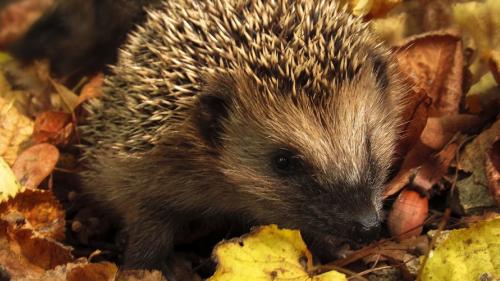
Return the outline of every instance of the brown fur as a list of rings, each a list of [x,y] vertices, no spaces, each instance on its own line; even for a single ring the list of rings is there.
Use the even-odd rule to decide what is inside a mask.
[[[151,12],[149,21],[124,46],[122,60],[106,83],[105,96],[88,107],[91,113],[88,124],[83,127],[83,137],[88,143],[84,148],[87,170],[82,175],[86,190],[122,216],[129,235],[125,264],[130,267],[160,268],[167,272],[166,260],[171,253],[173,237],[178,230],[191,220],[210,220],[236,216],[248,222],[257,224],[276,223],[284,227],[301,229],[307,235],[332,244],[371,236],[380,223],[380,196],[390,163],[399,122],[398,113],[402,88],[388,52],[377,43],[365,25],[326,2],[319,3],[278,1],[277,7],[257,0],[247,2],[246,6],[235,0],[222,4],[218,1],[203,2],[199,8],[191,1],[168,1],[164,10]],[[292,173],[284,173],[276,168],[276,156],[287,155]],[[257,30],[256,45],[241,39],[250,30]],[[174,32],[170,27],[184,20],[193,25]],[[241,27],[243,20],[234,15],[247,13],[249,26]],[[263,43],[264,38],[270,42],[282,40],[280,44]]]

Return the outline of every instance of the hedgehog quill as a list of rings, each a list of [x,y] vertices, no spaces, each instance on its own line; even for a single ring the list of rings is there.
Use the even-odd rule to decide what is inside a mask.
[[[380,228],[381,195],[391,161],[400,121],[399,112],[404,88],[389,51],[381,44],[362,20],[352,17],[332,1],[309,1],[219,0],[213,1],[169,0],[160,8],[148,11],[148,19],[132,33],[120,51],[119,60],[105,81],[103,96],[86,106],[90,114],[86,125],[82,127],[84,171],[81,175],[85,191],[121,215],[128,239],[124,260],[125,267],[159,269],[168,274],[168,260],[172,253],[173,236],[191,220],[219,220],[226,217],[239,217],[251,224],[277,224],[283,227],[299,229],[321,243],[332,246],[345,241],[368,241],[376,238]]]

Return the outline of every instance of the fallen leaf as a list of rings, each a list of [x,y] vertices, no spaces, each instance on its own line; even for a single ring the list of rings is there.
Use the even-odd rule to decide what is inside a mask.
[[[367,16],[367,15],[371,18],[376,18],[385,16],[389,11],[401,2],[401,0],[350,0],[352,7],[352,13],[356,16]]]
[[[33,280],[40,280],[39,278],[43,275],[44,269],[29,262],[26,257],[22,256],[17,250],[19,249],[19,245],[8,236],[7,232],[8,224],[6,221],[0,220],[0,263],[2,272],[7,273],[5,274],[11,278],[6,280],[21,280],[25,278]]]
[[[454,230],[450,231],[445,241],[441,243],[431,252],[422,272],[421,280],[426,281],[436,280],[445,281],[494,280],[500,277],[500,245],[500,217],[489,221],[482,222],[465,229]]]
[[[42,113],[38,115],[35,121],[34,127],[33,138],[36,143],[41,143],[46,142],[50,143],[54,145],[66,145],[69,141],[72,134],[74,130],[74,126],[71,122],[72,118],[71,114],[63,112],[56,112],[48,111]]]
[[[424,222],[428,214],[428,198],[412,190],[403,190],[398,196],[392,207],[387,220],[389,230],[392,236],[393,236],[399,241],[420,235],[422,231]]]
[[[64,212],[62,208],[49,191],[36,191],[26,190],[15,197],[0,205],[0,223],[5,226],[3,230],[7,238],[11,251],[10,255],[18,256],[16,259],[31,265],[30,268],[41,268],[45,270],[52,269],[59,265],[67,263],[73,260],[71,253],[72,249],[58,242],[64,240],[64,229],[65,223]],[[8,274],[22,276],[31,274],[13,266],[6,268]]]
[[[36,189],[43,180],[52,173],[59,158],[59,151],[55,146],[45,143],[32,146],[21,153],[13,165],[13,171],[23,188],[30,189]]]
[[[500,120],[497,120],[491,127],[485,130],[480,134],[470,143],[465,146],[459,157],[458,168],[463,171],[471,173],[468,177],[461,179],[456,182],[455,194],[452,198],[452,205],[453,209],[456,213],[469,214],[475,211],[494,206],[494,201],[488,188],[488,181],[486,177],[485,164],[485,156],[487,151],[489,151],[494,141],[500,134]]]
[[[421,166],[416,173],[415,177],[412,181],[412,186],[417,187],[421,190],[430,191],[434,185],[438,183],[442,177],[446,174],[451,163],[456,157],[457,151],[459,147],[458,143],[454,142],[445,147],[445,148],[436,155],[431,156],[426,163]]]
[[[29,142],[33,131],[33,121],[29,118],[23,115],[14,105],[14,99],[8,101],[0,97],[0,156],[2,156],[7,163],[13,164],[19,153]]]
[[[456,114],[452,115],[439,117],[432,117],[428,119],[426,126],[420,137],[420,141],[428,147],[438,151],[442,149],[457,133],[467,134],[476,129],[480,128],[484,121],[476,115],[464,114]]]
[[[78,104],[79,104],[89,99],[94,98],[101,96],[102,92],[102,87],[104,80],[104,75],[103,73],[99,73],[90,79],[90,80],[82,89],[79,96],[78,97]]]
[[[423,91],[432,99],[432,103],[429,113],[430,116],[440,116],[458,113],[460,102],[462,98],[463,62],[463,57],[462,44],[459,36],[454,33],[448,32],[430,32],[409,38],[395,50],[397,61],[400,69],[413,84],[414,91],[419,92]]]
[[[6,201],[10,198],[14,197],[19,191],[23,191],[21,185],[17,182],[16,177],[9,166],[0,155],[0,203]]]
[[[347,280],[344,275],[335,271],[331,271],[315,276],[310,276],[308,271],[312,266],[312,257],[301,237],[299,231],[295,230],[278,229],[276,225],[272,225],[259,228],[248,235],[222,243],[216,246],[214,251],[218,266],[214,275],[207,280],[213,281],[232,280],[289,280],[293,279],[300,280],[327,280],[331,281],[338,280]]]
[[[19,246],[21,254],[25,257],[33,264],[47,270],[52,269],[59,265],[68,263],[73,260],[72,252],[72,248],[64,245],[52,239],[37,236],[31,229],[12,227],[12,230],[8,231],[10,238],[16,241]]]
[[[398,172],[387,184],[384,193],[385,197],[393,195],[410,183],[411,178],[417,174],[417,170],[423,165],[429,161],[434,162],[433,155],[437,154],[443,147],[451,141],[453,137],[459,133],[468,133],[472,130],[480,127],[484,121],[476,115],[460,114],[454,115],[428,118],[427,123],[418,141],[406,155]],[[432,166],[432,162],[427,164]]]
[[[62,207],[51,192],[39,190],[28,190],[18,193],[17,196],[0,205],[0,219],[8,222],[13,225],[25,227],[35,232],[37,236],[51,239],[62,242],[65,237],[65,213]]]
[[[402,158],[418,141],[427,123],[429,107],[430,107],[432,100],[423,91],[417,92],[411,91],[408,95],[402,114],[402,123],[405,125],[402,129],[402,137],[398,140],[397,155]]]
[[[66,279],[68,281],[107,281],[105,280],[113,281],[115,280],[118,269],[116,265],[112,263],[108,262],[101,262],[99,263],[85,264],[80,266],[76,266],[67,272]]]
[[[489,185],[488,185],[494,200],[495,200],[497,206],[500,206],[500,137],[496,137],[498,138],[493,142],[491,149],[487,153],[485,160],[485,166],[486,174],[488,181]]]
[[[386,42],[386,45],[390,46],[394,46],[400,44],[407,35],[408,15],[405,13],[399,13],[397,14],[388,16],[388,17],[373,19],[371,22],[371,26],[373,30],[382,41]]]
[[[468,92],[466,98],[466,107],[469,113],[478,114],[486,110],[496,111],[500,106],[500,101],[499,88],[492,73],[490,72],[483,76],[480,80],[471,87]]]
[[[383,261],[389,258],[402,262],[408,262],[414,255],[427,253],[426,252],[429,246],[429,238],[425,235],[420,235],[403,240],[399,242],[392,241],[388,240],[377,243],[372,247],[371,254],[362,259],[367,263],[373,263]]]
[[[62,100],[65,111],[69,113],[73,112],[76,107],[77,107],[79,103],[79,99],[77,95],[62,84],[50,78],[49,79],[52,85],[61,98]]]
[[[453,5],[453,16],[455,21],[462,30],[462,33],[471,37],[474,43],[477,53],[476,59],[472,63],[470,69],[473,76],[473,81],[477,81],[481,77],[489,70],[488,63],[492,55],[492,51],[500,51],[500,34],[496,31],[500,30],[500,20],[497,18],[500,13],[500,2],[496,0],[486,0],[481,2],[471,1],[463,3],[457,3]]]

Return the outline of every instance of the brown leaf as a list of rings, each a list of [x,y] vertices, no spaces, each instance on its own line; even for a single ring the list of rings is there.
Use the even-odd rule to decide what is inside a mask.
[[[431,32],[408,38],[401,46],[396,49],[397,60],[401,70],[413,83],[415,92],[425,92],[433,101],[429,113],[430,116],[442,116],[448,114],[454,114],[458,113],[460,102],[462,98],[463,58],[461,38],[453,32]]]
[[[483,122],[477,115],[461,114],[438,117],[433,117],[429,118],[426,126],[420,138],[421,142],[427,146],[436,150],[440,150],[458,133],[470,133],[470,131],[479,128]]]
[[[425,234],[420,236],[414,237],[399,242],[389,241],[385,241],[377,244],[373,253],[367,256],[363,260],[367,263],[372,263],[378,261],[382,261],[389,257],[396,260],[403,262],[407,262],[408,260],[409,253],[416,254],[420,255],[425,254],[428,249],[429,245],[429,238]]]
[[[71,253],[72,249],[56,241],[49,238],[39,237],[30,229],[25,228],[9,227],[10,237],[18,243],[20,249],[20,253],[25,257],[33,264],[47,270],[52,269],[59,265],[68,263],[73,260]]]
[[[465,147],[463,151],[460,155],[459,166],[460,169],[467,172],[474,172],[475,168],[482,166],[484,164],[483,157],[491,148],[497,137],[500,136],[500,119],[497,119],[489,128],[484,130],[469,144]]]
[[[68,281],[104,281],[108,280],[112,281],[114,280],[118,270],[117,266],[115,264],[108,262],[102,262],[96,263],[86,264],[79,266],[73,268],[67,272],[66,279]]]
[[[59,151],[55,146],[45,143],[38,144],[31,147],[21,153],[14,164],[12,169],[19,182],[24,188],[31,189],[36,189],[45,178],[51,174],[59,158]]]
[[[9,237],[7,232],[8,224],[6,221],[0,220],[0,264],[3,271],[7,272],[11,279],[9,280],[18,280],[22,278],[37,280],[43,275],[44,269],[40,267],[29,262],[27,258],[19,254],[19,251],[16,252],[15,250],[19,249],[19,245]]]
[[[402,129],[402,138],[398,141],[397,154],[402,157],[414,146],[420,137],[421,134],[426,125],[427,121],[429,108],[431,104],[431,99],[427,96],[425,92],[421,91],[420,92],[410,91],[409,96],[403,110],[402,119],[404,126]]]
[[[417,173],[417,169],[422,165],[429,161],[435,161],[429,158],[438,152],[458,133],[466,133],[473,129],[479,128],[484,121],[480,118],[474,115],[460,114],[455,115],[429,118],[425,128],[422,133],[419,140],[405,157],[401,166],[398,172],[394,178],[390,180],[384,193],[385,197],[395,194],[405,186],[410,183],[410,178]]]
[[[388,197],[395,194],[403,188],[410,183],[412,176],[416,174],[418,167],[427,161],[428,157],[433,154],[435,150],[426,146],[419,141],[408,153],[404,159],[402,165],[399,170],[397,174],[387,183],[386,188],[384,192],[384,197]]]
[[[493,207],[495,203],[488,187],[488,180],[486,176],[485,163],[485,157],[491,148],[493,143],[500,135],[500,120],[497,120],[491,127],[483,131],[471,142],[467,144],[461,152],[457,166],[461,170],[471,174],[456,181],[455,188],[455,192],[451,198],[451,205],[455,213],[463,213],[467,214]]]
[[[490,190],[497,206],[500,206],[500,137],[496,137],[498,138],[493,142],[491,149],[487,153],[485,160],[485,168]]]
[[[5,221],[15,224],[21,223],[36,232],[37,236],[49,238],[59,241],[63,241],[65,237],[65,214],[62,207],[50,191],[34,190],[27,190],[20,193],[15,197],[4,203],[0,204],[0,218]]]
[[[66,145],[69,141],[72,134],[74,130],[74,126],[71,122],[72,118],[71,114],[63,112],[56,112],[48,111],[40,114],[36,118],[34,127],[33,138],[36,143],[41,143],[46,142],[50,143],[54,145]]]
[[[447,146],[440,152],[436,155],[431,156],[425,164],[421,166],[418,170],[412,182],[412,186],[420,188],[420,189],[429,191],[433,186],[439,182],[441,178],[445,175],[451,163],[455,158],[459,145],[456,143],[452,143]]]
[[[78,104],[79,104],[89,99],[99,97],[102,93],[102,85],[104,81],[104,77],[103,73],[99,73],[90,79],[90,80],[82,89],[78,98]]]
[[[66,112],[71,113],[78,105],[79,98],[78,97],[75,93],[59,82],[51,78],[49,78],[49,80],[56,91],[59,95],[62,101],[62,105]]]
[[[71,254],[71,248],[67,247],[55,240],[64,240],[64,227],[65,223],[64,212],[50,191],[29,190],[20,193],[15,197],[4,203],[0,204],[0,223],[5,226],[4,231],[8,241],[12,254],[17,256],[19,260],[24,260],[26,264],[30,264],[29,268],[33,269],[40,268],[47,270],[71,261],[73,258]],[[18,273],[16,268],[11,267],[6,270],[11,274],[26,275],[22,271]]]
[[[423,224],[428,214],[428,198],[412,190],[403,190],[399,195],[392,207],[387,220],[389,230],[392,236],[395,236],[396,239],[400,241],[411,237],[420,235],[423,228]]]

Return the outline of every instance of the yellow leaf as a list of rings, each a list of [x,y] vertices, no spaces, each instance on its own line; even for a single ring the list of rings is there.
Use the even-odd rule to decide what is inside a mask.
[[[11,58],[7,53],[1,52],[0,53],[0,64],[5,62],[11,60]]]
[[[6,201],[10,198],[15,196],[21,189],[20,183],[19,185],[14,174],[9,166],[0,155],[0,202]]]
[[[373,18],[377,18],[385,16],[392,8],[401,2],[401,0],[351,0],[352,9],[352,13],[357,16],[364,16],[369,15]]]
[[[464,31],[466,35],[471,37],[475,45],[478,54],[477,58],[470,67],[470,69],[474,76],[475,82],[489,70],[487,64],[493,50],[500,51],[500,1],[496,0],[485,0],[487,1],[475,2],[458,3],[453,6],[453,16],[454,20],[460,27]]]
[[[454,230],[449,233],[448,237],[431,252],[422,272],[422,281],[429,281],[433,280],[446,281],[459,281],[482,280],[488,276],[493,278],[483,280],[497,280],[500,276],[500,217],[489,221],[481,222],[467,229]]]
[[[316,276],[309,276],[307,268],[312,267],[312,260],[311,255],[301,237],[299,231],[295,230],[280,229],[275,225],[271,225],[262,227],[241,238],[231,240],[218,245],[214,251],[218,264],[216,272],[208,281],[259,281],[274,280],[327,281],[336,281],[347,280],[344,274],[334,271],[327,272]]]
[[[15,97],[8,99],[4,99],[1,95],[5,93],[0,93],[0,156],[2,156],[6,162],[12,165],[23,147],[24,148],[31,138],[31,135],[33,131],[34,122],[29,118],[22,114],[14,105],[15,101]],[[0,83],[2,77],[0,74]]]

